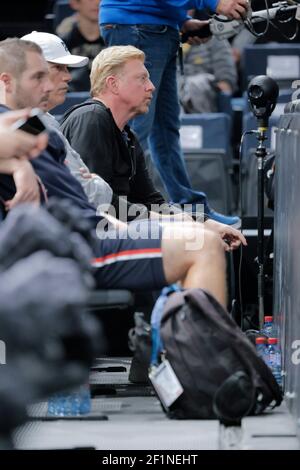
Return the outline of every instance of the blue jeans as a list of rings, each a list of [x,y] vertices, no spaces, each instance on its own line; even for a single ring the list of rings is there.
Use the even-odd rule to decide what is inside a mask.
[[[179,45],[179,32],[173,28],[161,25],[141,25],[101,24],[101,34],[107,45],[132,45],[144,51],[146,58],[145,64],[149,72],[151,80],[156,88],[148,113],[131,120],[131,126],[138,136],[141,144],[144,149],[149,146],[153,162],[160,174],[171,200],[176,203],[203,203],[205,211],[207,210],[207,199],[204,193],[193,190],[187,173],[181,148],[179,132],[180,124],[180,109],[177,90],[176,67],[176,58]]]

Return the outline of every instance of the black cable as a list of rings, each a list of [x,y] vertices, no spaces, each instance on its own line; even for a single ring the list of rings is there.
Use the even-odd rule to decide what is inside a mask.
[[[277,25],[273,23],[270,17],[270,13],[268,4],[267,0],[264,0],[265,5],[266,17],[258,16],[247,18],[242,18],[245,28],[253,35],[258,38],[265,36],[268,32],[271,25],[272,26],[279,31],[284,38],[289,41],[294,40],[297,36],[299,29],[298,23],[296,23],[296,29],[294,34],[290,37],[285,34]],[[280,20],[280,18],[277,18],[278,15],[286,13],[292,8],[294,9],[294,5],[300,4],[300,0],[295,2],[296,1],[291,0],[292,5],[283,5],[279,7],[276,13],[275,18],[281,24],[289,23],[294,19],[293,15],[288,18]],[[266,21],[266,25],[264,31],[260,32],[255,30],[254,25],[257,19],[261,20]],[[221,17],[215,14],[213,15],[209,14],[208,16],[221,23],[227,23],[233,20],[225,17]]]
[[[268,0],[265,0],[265,4],[267,17],[262,19],[266,20],[266,25],[265,29],[262,33],[258,33],[254,28],[252,21],[251,23],[251,18],[246,20],[245,22],[245,26],[255,37],[259,38],[267,34],[268,30],[269,30],[270,22],[269,7],[267,1]],[[255,17],[258,18],[260,17]]]
[[[256,32],[254,28],[253,29],[253,24],[249,19],[245,24],[246,29],[251,32],[254,36],[259,38],[263,36],[267,33],[270,26],[279,31],[279,32],[285,39],[290,41],[294,40],[297,36],[299,30],[299,26],[297,21],[296,24],[295,33],[291,36],[287,36],[273,21],[269,19],[268,24],[264,31],[261,33]],[[280,20],[276,18],[281,24],[286,24],[292,21],[294,19],[291,15],[291,17],[285,20]],[[266,18],[257,16],[254,18],[259,18],[262,20],[266,20],[264,19]]]
[[[255,31],[253,24],[251,20],[251,17],[246,19],[244,22],[244,24],[247,30],[256,37],[259,38],[265,35],[268,31],[270,23],[269,8],[268,3],[267,5],[267,0],[265,0],[265,5],[267,14],[267,18],[263,18],[265,21],[266,19],[266,25],[265,30],[261,33],[257,33],[259,32]],[[259,18],[261,17],[257,17],[255,18]]]
[[[264,31],[260,33],[256,31],[255,32],[254,25],[251,21],[251,19],[246,20],[245,25],[246,29],[251,32],[254,36],[258,38],[262,37],[266,35],[269,29],[271,21],[269,18],[269,16],[267,19],[263,17],[256,16],[255,18],[257,19],[257,18],[268,21],[267,22],[267,23]]]
[[[279,23],[284,24],[290,22],[295,18],[294,15],[290,15],[288,18],[284,19],[277,18],[275,17]],[[280,7],[277,14],[282,13],[284,13],[286,9],[285,7],[281,7],[281,9]]]
[[[251,32],[254,36],[259,38],[267,34],[269,29],[270,25],[274,28],[279,31],[279,32],[286,40],[290,41],[294,40],[297,36],[299,29],[298,21],[296,23],[296,27],[295,32],[292,36],[288,36],[270,19],[269,12],[269,8],[267,4],[267,0],[265,0],[266,9],[267,13],[267,18],[255,16],[255,20],[257,19],[266,20],[267,22],[264,32],[259,33],[255,31],[254,24],[256,23],[252,23],[251,18],[245,21],[245,26],[247,30]],[[281,6],[276,14],[275,19],[281,24],[286,24],[290,22],[294,19],[293,15],[285,19],[278,18],[278,15],[288,12],[286,10],[287,6]]]
[[[295,32],[292,36],[288,36],[282,31],[281,30],[276,24],[271,21],[270,22],[271,26],[277,30],[278,30],[281,35],[286,39],[290,41],[294,40],[297,36],[299,31],[298,21],[296,24],[296,28]]]

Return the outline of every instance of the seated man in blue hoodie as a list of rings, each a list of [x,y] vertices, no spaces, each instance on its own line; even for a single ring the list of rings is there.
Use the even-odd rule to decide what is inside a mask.
[[[0,110],[3,112],[9,109],[32,108],[39,108],[46,111],[49,95],[54,87],[49,78],[48,66],[42,54],[40,47],[33,43],[14,38],[0,42],[0,79],[5,87],[5,98]],[[65,144],[55,132],[50,132],[48,146],[39,157],[35,159],[31,163],[45,190],[40,193],[42,202],[53,196],[72,199],[76,205],[82,209],[82,216],[90,221],[95,226],[101,218],[96,215],[95,207],[88,200],[81,185],[71,174],[65,163]],[[15,187],[9,176],[1,175],[1,196],[6,201],[12,198],[15,192]]]
[[[99,238],[92,263],[95,268],[95,278],[98,286],[105,288],[126,288],[136,290],[157,289],[180,280],[184,288],[201,287],[210,291],[222,305],[226,307],[226,291],[224,250],[237,248],[241,243],[246,244],[244,237],[238,232],[228,226],[218,234],[205,228],[205,224],[188,223],[176,224],[161,224],[145,222],[144,226],[139,229],[129,227],[121,231],[102,232],[101,219],[90,204],[80,184],[71,174],[64,162],[65,156],[65,144],[56,133],[49,132],[49,146],[32,163],[34,169],[47,191],[45,198],[55,196],[69,200],[81,211],[82,217],[90,220],[96,230]],[[5,88],[5,105],[1,105],[0,112],[4,112],[9,108],[14,109],[31,106],[46,109],[48,98],[53,86],[49,79],[47,63],[42,54],[42,50],[34,43],[15,38],[0,42],[0,78]],[[5,175],[0,175],[0,194],[3,199],[11,198],[15,191],[12,179]]]
[[[185,166],[179,138],[180,118],[180,109],[178,97],[176,78],[176,62],[180,41],[179,31],[189,32],[200,28],[207,23],[187,16],[187,10],[192,9],[200,10],[206,8],[221,14],[238,19],[245,14],[248,7],[248,0],[101,0],[99,20],[101,35],[108,46],[121,45],[132,45],[142,50],[146,56],[145,64],[149,72],[151,80],[156,90],[149,108],[149,112],[134,118],[132,128],[137,134],[143,149],[149,147],[152,159],[163,181],[172,202],[181,204],[200,203],[204,204],[205,213],[213,220],[226,224],[237,226],[240,222],[239,217],[227,216],[215,212],[210,206],[205,194],[192,187]]]
[[[26,120],[29,115],[29,110],[23,110],[7,112],[0,116],[0,173],[11,175],[15,183],[17,191],[12,199],[4,201],[1,197],[0,202],[0,219],[1,221],[5,211],[14,207],[18,204],[27,202],[39,204],[40,198],[38,182],[32,167],[28,160],[37,157],[46,146],[48,141],[48,136],[44,133],[34,136],[20,130],[14,130],[13,126],[21,119]]]

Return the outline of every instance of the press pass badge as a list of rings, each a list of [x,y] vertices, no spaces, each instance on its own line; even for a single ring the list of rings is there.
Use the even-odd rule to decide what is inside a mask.
[[[151,369],[149,374],[149,378],[159,397],[163,405],[168,409],[183,392],[183,389],[172,367],[168,360],[164,360],[159,366]]]

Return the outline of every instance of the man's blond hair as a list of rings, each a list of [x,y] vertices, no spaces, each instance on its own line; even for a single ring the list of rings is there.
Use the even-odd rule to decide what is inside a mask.
[[[122,69],[129,60],[136,59],[141,60],[144,64],[145,58],[145,53],[133,46],[127,45],[129,46],[114,46],[104,49],[97,55],[93,61],[90,77],[91,85],[91,97],[96,96],[106,88],[106,79],[111,75],[115,75],[121,72]]]

